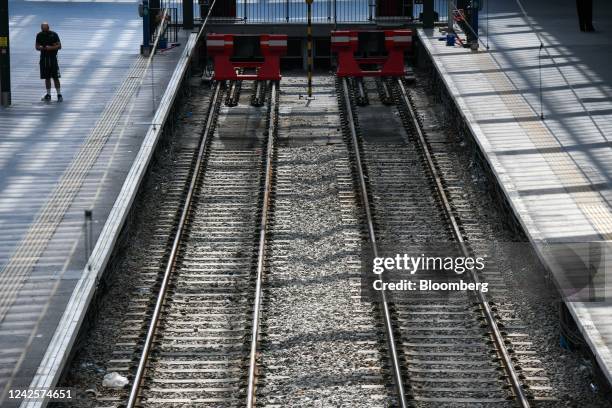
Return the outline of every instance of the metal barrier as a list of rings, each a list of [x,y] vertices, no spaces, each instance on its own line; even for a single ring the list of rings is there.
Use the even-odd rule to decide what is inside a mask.
[[[402,22],[413,21],[419,21],[423,9],[422,0],[398,0],[394,3],[390,0],[316,0],[312,5],[312,22],[316,24]],[[307,6],[305,0],[235,0],[231,0],[217,3],[211,17],[211,21],[253,24],[280,23],[306,23],[307,17]],[[439,21],[447,21],[448,15],[448,0],[434,0],[434,8]],[[202,11],[211,0],[184,0],[193,2],[195,20],[202,19]],[[182,23],[182,2],[178,0],[162,0],[166,7],[178,7],[178,23]]]
[[[166,25],[164,30],[160,33],[161,39],[165,39],[169,43],[174,43],[178,42],[179,24],[177,24],[179,10],[175,7],[163,7],[159,9],[154,8],[150,8],[150,13],[161,16],[166,9]],[[163,3],[169,4],[174,2],[167,1]],[[159,23],[159,21],[156,21],[156,28]]]
[[[244,0],[238,3],[240,4],[237,17],[248,23],[262,23],[275,22],[298,23],[306,23],[307,17],[307,6],[305,1],[286,0],[275,3],[271,3],[254,0]],[[370,0],[319,0],[312,3],[312,23],[359,22],[372,21],[375,16],[375,7]]]
[[[434,0],[434,10],[437,16],[437,21],[442,22],[448,22],[448,11],[449,7],[448,5],[450,0]],[[413,11],[413,15],[416,20],[420,20],[422,11],[423,12],[423,0],[415,0]]]
[[[160,0],[160,8],[162,9],[167,8],[175,10],[175,14],[172,15],[172,19],[169,25],[172,26],[182,26],[183,20],[183,0],[165,0]],[[191,1],[193,4],[193,13],[194,19],[199,20],[203,19],[206,16],[201,16],[200,12],[200,8],[197,0],[184,0],[185,1]],[[214,7],[219,7],[219,4],[218,4]],[[221,2],[218,3],[223,4]]]

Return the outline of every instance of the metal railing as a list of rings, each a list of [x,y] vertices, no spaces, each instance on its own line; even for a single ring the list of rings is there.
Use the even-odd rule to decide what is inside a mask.
[[[162,9],[166,8],[175,10],[175,14],[172,15],[172,19],[169,24],[171,26],[182,26],[183,20],[183,2],[186,1],[192,3],[194,19],[199,20],[203,19],[206,16],[201,16],[200,12],[200,8],[197,0],[160,0],[160,8]],[[215,8],[219,7],[219,5],[216,5]]]
[[[450,0],[434,0],[434,10],[436,14],[436,21],[443,22],[448,22],[448,11],[449,7],[448,4]],[[423,0],[415,0],[413,11],[413,16],[415,20],[421,20],[421,14],[423,11]]]
[[[314,0],[312,7],[312,21],[316,24],[360,23],[401,22],[419,21],[423,8],[422,0],[399,0],[393,4],[390,0]],[[307,6],[304,0],[227,0],[217,4],[211,15],[211,21],[254,24],[279,23],[306,23],[307,15]],[[448,15],[448,0],[434,0],[434,8],[438,21],[447,21]],[[210,0],[191,0],[194,4],[194,15],[197,20]],[[166,0],[166,7],[174,7],[181,0]],[[178,6],[179,10],[178,22],[182,22],[182,6]]]
[[[154,8],[150,8],[150,13],[161,16],[166,12],[166,23],[163,30],[158,33],[154,33],[153,40],[156,39],[155,35],[160,35],[160,41],[164,40],[168,42],[173,43],[178,42],[179,29],[179,25],[176,23],[178,19],[178,9],[175,7],[163,7],[159,9]],[[167,5],[173,2],[165,2]],[[161,48],[166,48],[162,46]]]

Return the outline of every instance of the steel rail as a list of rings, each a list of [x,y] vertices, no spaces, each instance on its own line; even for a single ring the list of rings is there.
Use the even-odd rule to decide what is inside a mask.
[[[264,195],[262,205],[262,212],[259,229],[259,241],[255,296],[253,308],[253,321],[251,337],[251,343],[248,376],[247,407],[252,408],[255,404],[255,388],[257,357],[258,338],[259,332],[262,297],[262,289],[264,270],[265,249],[267,238],[267,227],[269,214],[270,201],[272,186],[274,142],[277,120],[278,94],[277,96],[278,81],[273,81],[272,86],[270,99],[269,116],[269,121],[266,132],[267,138],[266,163],[264,189]]]
[[[156,331],[170,280],[173,271],[191,207],[200,171],[203,165],[208,138],[213,135],[216,111],[219,107],[219,98],[221,86],[220,81],[216,85],[210,105],[210,109],[206,123],[203,131],[196,162],[194,168],[187,195],[182,210],[181,215],[175,235],[168,261],[156,302],[154,311],[150,322],[142,352],[130,392],[126,408],[134,408],[139,397],[139,394],[151,347],[156,335]]]
[[[357,132],[355,126],[348,86],[346,78],[342,78],[342,84],[344,100],[346,107],[346,112],[351,135],[351,139],[354,149],[356,165],[358,174],[360,194],[365,213],[369,238],[374,258],[378,256],[378,249],[368,194],[367,184],[366,184],[358,141]],[[400,407],[405,408],[409,407],[405,394],[398,353],[395,342],[395,336],[393,331],[391,314],[387,302],[385,291],[379,291],[381,298],[386,334],[390,357],[392,364],[394,378]]]
[[[469,257],[473,254],[466,244],[462,234],[460,230],[458,221],[453,213],[448,197],[443,186],[441,177],[436,167],[431,153],[428,146],[414,109],[405,87],[401,79],[397,79],[397,83],[399,88],[402,99],[409,113],[428,167],[436,185],[436,190],[443,205],[444,211],[450,222],[453,234],[460,247],[463,256]],[[517,399],[521,407],[525,408],[529,408],[530,404],[522,386],[509,354],[504,343],[503,337],[494,316],[489,303],[482,291],[475,290],[481,304],[486,319],[492,332],[497,348],[504,365],[505,370],[510,380],[511,385]],[[470,275],[473,282],[477,284],[480,282],[476,272],[470,269]]]

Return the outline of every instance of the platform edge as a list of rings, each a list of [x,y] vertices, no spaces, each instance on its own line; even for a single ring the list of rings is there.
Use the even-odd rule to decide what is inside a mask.
[[[197,33],[191,33],[181,55],[140,148],[101,232],[88,263],[74,289],[69,301],[34,377],[30,384],[30,389],[39,389],[55,387],[65,367],[99,281],[110,259],[115,245],[150,163],[170,112],[189,67],[197,39]],[[29,401],[24,399],[19,408],[41,408],[47,406],[48,400]]]
[[[497,182],[516,218],[520,224],[543,265],[549,268],[546,258],[539,248],[538,242],[542,242],[542,237],[533,219],[528,215],[527,208],[512,199],[512,195],[503,182],[503,174],[498,171],[500,167],[490,155],[490,151],[487,147],[487,141],[482,131],[475,121],[466,105],[455,86],[449,79],[445,68],[434,57],[434,51],[429,41],[430,39],[424,29],[418,28],[417,35],[423,47],[427,52],[428,56],[458,108],[462,118],[469,128],[483,156],[487,162]],[[581,333],[586,340],[609,384],[612,385],[612,352],[606,344],[607,352],[603,351],[599,348],[604,343],[598,331],[591,321],[585,322],[583,321],[589,313],[583,302],[565,302]]]

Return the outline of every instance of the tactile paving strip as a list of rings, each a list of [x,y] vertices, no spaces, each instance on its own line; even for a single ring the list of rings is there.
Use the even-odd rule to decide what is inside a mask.
[[[605,240],[610,240],[612,236],[612,217],[607,203],[603,199],[600,193],[594,190],[591,182],[583,171],[572,160],[568,153],[562,151],[563,148],[548,128],[539,120],[527,121],[523,119],[537,116],[525,99],[520,95],[505,91],[516,91],[515,87],[486,53],[482,53],[477,56],[479,66],[482,71],[499,96],[525,133],[567,191],[571,187],[584,187],[584,191],[571,193],[572,197],[587,219]]]
[[[106,106],[91,133],[63,175],[12,256],[7,264],[0,272],[0,322],[3,320],[14,301],[20,288],[31,272],[79,191],[89,171],[111,135],[131,97],[138,87],[146,66],[146,58],[139,57],[132,66],[125,79],[110,102]]]

